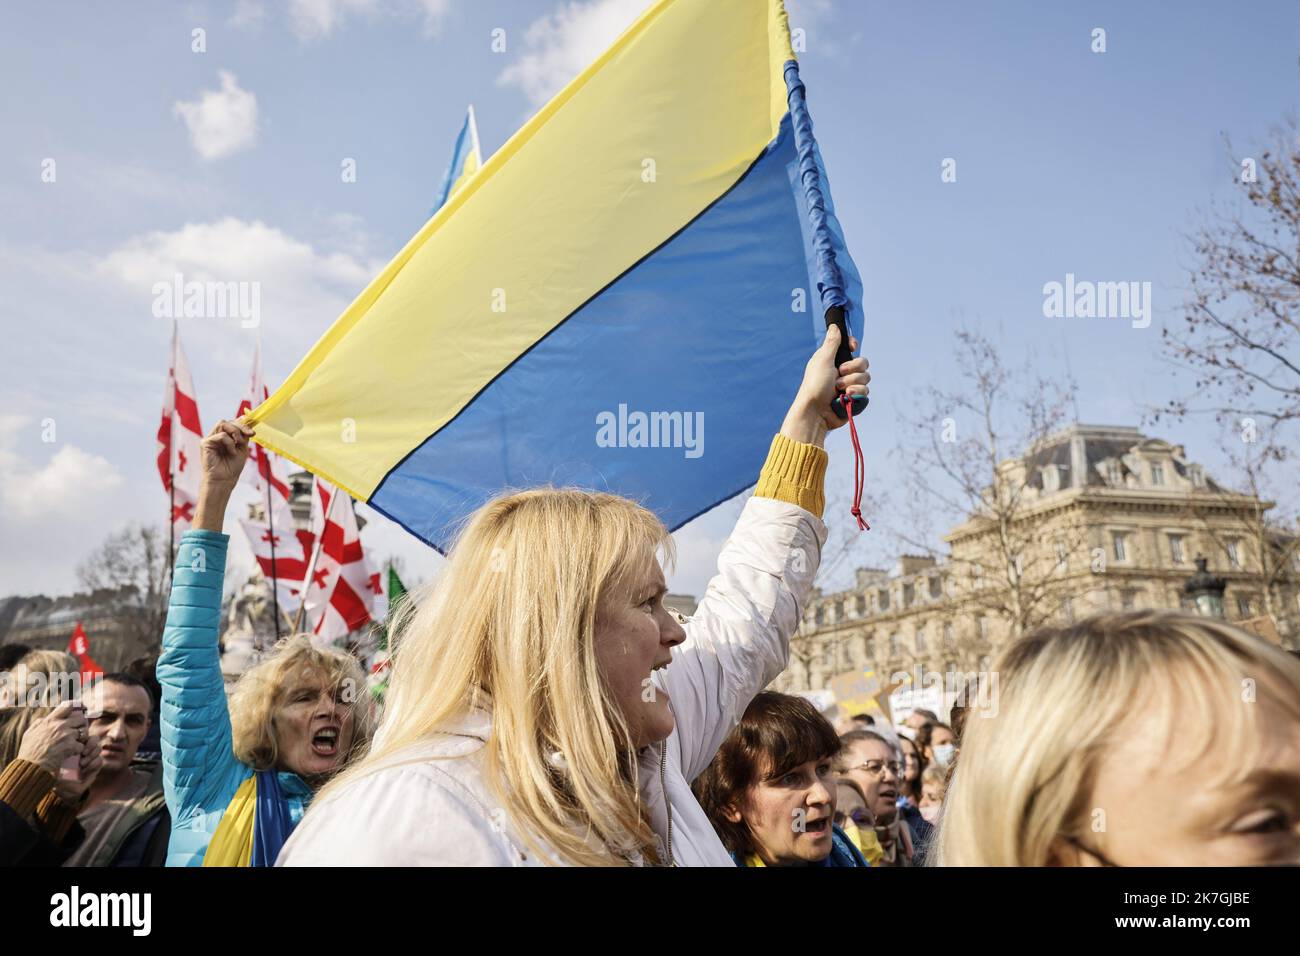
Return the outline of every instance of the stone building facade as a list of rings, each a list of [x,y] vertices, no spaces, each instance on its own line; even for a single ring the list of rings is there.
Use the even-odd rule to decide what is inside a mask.
[[[1033,606],[1019,616],[1033,624],[1066,623],[1100,611],[1151,607],[1194,609],[1182,588],[1195,571],[1195,558],[1204,555],[1211,571],[1226,580],[1225,617],[1234,620],[1270,619],[1284,646],[1296,646],[1300,637],[1300,560],[1293,537],[1265,529],[1265,516],[1272,503],[1225,489],[1188,458],[1184,448],[1126,427],[1076,425],[1049,439],[1031,454],[1002,464],[1026,490],[1016,514],[1024,550],[1011,560],[996,545],[998,529],[975,515],[947,533],[945,555],[902,555],[890,569],[860,568],[850,589],[832,593],[815,592],[792,644],[791,664],[772,686],[788,692],[823,690],[834,675],[873,667],[878,674],[987,671],[997,649],[1017,632],[1009,577],[1013,562]]]

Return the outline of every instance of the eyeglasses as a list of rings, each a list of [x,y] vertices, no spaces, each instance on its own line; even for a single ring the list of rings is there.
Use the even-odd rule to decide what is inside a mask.
[[[863,770],[875,777],[879,777],[883,776],[883,771],[887,769],[893,775],[897,777],[901,776],[903,767],[897,762],[893,761],[886,763],[875,760],[870,760],[865,763],[848,768],[854,770]]]
[[[836,825],[843,826],[846,820],[850,821],[860,829],[868,829],[874,827],[874,818],[866,809],[858,809],[846,815],[841,812],[836,812]]]

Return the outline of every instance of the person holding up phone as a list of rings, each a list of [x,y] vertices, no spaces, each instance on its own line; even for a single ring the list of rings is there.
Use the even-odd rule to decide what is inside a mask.
[[[16,754],[2,754],[4,765],[0,773],[0,865],[57,865],[63,862],[85,838],[75,816],[103,762],[99,740],[91,731],[81,703],[68,700],[41,716],[33,715],[21,737]]]

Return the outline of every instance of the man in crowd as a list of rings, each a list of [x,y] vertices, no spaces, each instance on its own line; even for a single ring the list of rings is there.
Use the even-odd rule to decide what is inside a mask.
[[[112,673],[100,678],[84,695],[87,716],[93,733],[100,738],[103,766],[93,782],[77,820],[87,835],[81,845],[65,862],[64,866],[161,866],[165,858],[171,825],[165,804],[159,768],[132,764],[150,726],[155,704],[150,688],[138,678],[125,673]]]

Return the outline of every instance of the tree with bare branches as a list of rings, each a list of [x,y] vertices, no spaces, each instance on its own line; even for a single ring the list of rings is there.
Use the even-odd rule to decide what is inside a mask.
[[[86,591],[130,592],[132,612],[123,624],[122,637],[136,648],[156,650],[160,643],[167,612],[169,592],[169,568],[168,535],[155,526],[136,524],[111,534],[77,568],[77,580]]]
[[[1213,213],[1191,238],[1197,262],[1190,274],[1191,289],[1181,328],[1163,330],[1166,353],[1195,374],[1195,394],[1171,401],[1164,411],[1178,417],[1197,412],[1212,412],[1220,421],[1231,418],[1262,419],[1274,425],[1300,419],[1300,131],[1293,117],[1272,131],[1272,143],[1257,156],[1240,159],[1236,184],[1241,201],[1236,211]]]
[[[898,451],[908,495],[909,524],[894,533],[907,550],[946,561],[954,588],[969,608],[1001,619],[1014,636],[1057,618],[1072,590],[1069,572],[1079,570],[1087,545],[1082,521],[1049,506],[1042,472],[1054,436],[1068,424],[1074,385],[1044,377],[1028,366],[1008,369],[995,345],[979,332],[964,330],[957,332],[958,379],[950,388],[923,388],[911,406],[918,411],[904,416],[903,443]],[[938,555],[931,542],[938,540],[936,522],[959,526],[946,537],[953,550],[949,556]],[[958,645],[964,657],[975,651],[982,641],[963,634]]]

